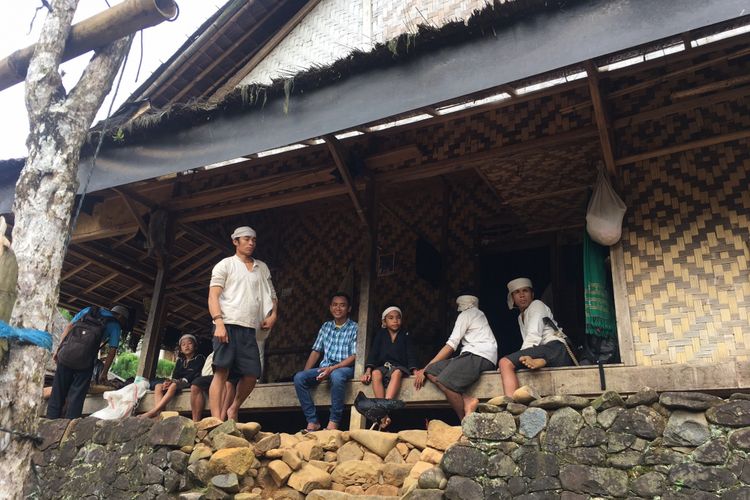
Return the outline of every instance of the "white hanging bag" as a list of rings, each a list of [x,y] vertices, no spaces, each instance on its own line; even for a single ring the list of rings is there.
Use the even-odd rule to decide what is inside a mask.
[[[612,246],[620,240],[622,233],[622,222],[626,209],[626,205],[614,190],[605,174],[600,169],[593,193],[588,205],[586,216],[586,228],[593,241],[606,246]]]

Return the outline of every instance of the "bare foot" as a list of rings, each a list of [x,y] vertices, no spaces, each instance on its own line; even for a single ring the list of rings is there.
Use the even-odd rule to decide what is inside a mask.
[[[338,424],[334,422],[330,422],[329,420],[329,422],[327,425],[326,430],[338,430]]]
[[[467,416],[475,411],[479,403],[479,401],[477,398],[464,396],[464,408],[465,416]]]
[[[518,361],[530,369],[538,369],[546,366],[546,360],[542,358],[533,358],[529,356],[521,356]]]
[[[234,420],[236,423],[238,420],[238,410],[236,406],[232,405],[227,410],[227,420]]]

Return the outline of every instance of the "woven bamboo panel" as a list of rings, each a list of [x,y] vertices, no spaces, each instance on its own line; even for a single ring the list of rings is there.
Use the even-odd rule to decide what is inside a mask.
[[[623,239],[626,277],[638,364],[651,365],[672,363],[705,362],[719,363],[731,359],[747,360],[750,350],[750,332],[748,328],[750,312],[750,284],[748,239],[750,234],[750,199],[747,188],[750,183],[750,157],[747,140],[666,157],[628,167],[623,172],[627,190],[626,201],[629,207]]]
[[[474,10],[483,8],[487,5],[487,0],[411,0],[395,2],[391,0],[374,0],[372,4],[372,12],[373,36],[376,42],[384,42],[406,32],[415,32],[418,25],[428,25],[438,28],[447,22],[468,18]]]

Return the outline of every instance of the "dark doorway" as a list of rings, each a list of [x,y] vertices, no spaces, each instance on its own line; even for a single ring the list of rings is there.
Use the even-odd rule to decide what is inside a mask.
[[[535,298],[540,299],[551,308],[556,320],[575,344],[579,345],[583,342],[585,318],[583,296],[582,245],[577,243],[555,246],[554,244],[485,254],[480,259],[481,270],[480,307],[487,316],[498,342],[500,357],[519,350],[522,344],[522,340],[518,324],[518,309],[509,310],[507,306],[507,282],[518,277],[528,277],[534,285]]]

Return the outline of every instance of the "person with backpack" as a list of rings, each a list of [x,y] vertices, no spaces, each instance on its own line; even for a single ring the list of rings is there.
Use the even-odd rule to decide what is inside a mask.
[[[84,402],[91,380],[95,362],[101,346],[106,343],[110,346],[99,381],[103,382],[107,380],[108,372],[116,354],[122,332],[126,327],[129,316],[129,310],[120,304],[109,310],[93,306],[87,307],[78,312],[64,330],[59,346],[53,357],[57,365],[47,409],[47,418],[54,419],[63,417],[68,419],[79,418],[82,414]]]

